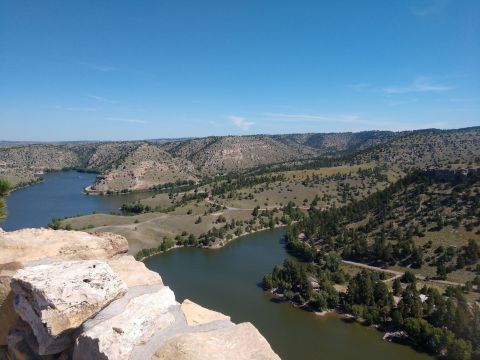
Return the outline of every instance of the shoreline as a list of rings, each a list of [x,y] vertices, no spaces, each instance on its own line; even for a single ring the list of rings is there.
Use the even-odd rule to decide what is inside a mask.
[[[154,256],[162,254],[175,249],[182,248],[195,248],[202,249],[217,250],[221,249],[227,245],[231,242],[240,238],[248,235],[252,235],[260,232],[282,228],[289,226],[283,223],[282,225],[277,225],[273,228],[264,228],[257,230],[249,232],[245,232],[238,236],[234,235],[230,240],[226,240],[222,239],[222,243],[212,246],[193,246],[179,245],[175,244],[175,245],[163,251],[159,250],[159,251],[140,258],[135,259],[142,262],[147,259]],[[141,251],[143,250],[139,250],[139,252]]]

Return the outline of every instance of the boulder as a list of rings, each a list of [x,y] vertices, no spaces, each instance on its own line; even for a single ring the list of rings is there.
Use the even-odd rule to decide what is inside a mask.
[[[90,234],[85,232],[58,230],[54,231],[50,229],[23,229],[15,231],[0,233],[0,264],[4,264],[14,262],[24,263],[30,261],[46,258],[69,259],[107,259],[119,254],[127,253],[128,249],[128,241],[122,236],[110,233],[102,233]]]
[[[39,355],[45,355],[58,353],[68,348],[72,342],[71,333],[84,322],[94,316],[108,304],[125,293],[127,288],[125,284],[111,269],[107,263],[96,260],[86,260],[82,261],[54,261],[19,269],[12,279],[11,286],[14,293],[14,308],[21,318],[31,326],[38,343],[38,351]]]
[[[198,305],[187,299],[181,304],[181,310],[189,326],[201,325],[215,321],[225,320],[229,321],[230,317],[218,312],[213,311],[202,307]]]
[[[173,292],[167,287],[163,286],[156,291],[144,294],[131,298],[125,306],[121,305],[121,299],[111,305],[98,315],[101,321],[94,318],[91,325],[88,321],[84,326],[86,330],[78,336],[74,349],[73,360],[104,359],[113,359],[118,360],[131,358],[131,354],[136,346],[147,343],[154,334],[168,327],[175,322],[175,317],[172,312],[172,307],[177,307]]]
[[[155,353],[151,359],[154,360],[169,360],[173,359],[178,360],[278,360],[280,359],[272,350],[269,344],[252,324],[248,323],[244,323],[234,326],[226,327],[211,331],[186,333],[178,335],[166,341]]]
[[[112,269],[127,285],[129,287],[144,285],[155,285],[162,284],[162,280],[159,274],[148,269],[143,262],[136,261],[134,257],[129,255],[119,255],[106,261]]]
[[[25,263],[46,258],[59,259],[108,259],[128,252],[128,241],[123,237],[115,234],[105,233],[88,234],[84,232],[43,229],[24,229],[10,232],[0,231],[0,278],[0,346],[7,344],[7,336],[10,328],[16,321],[18,316],[13,309],[13,296],[10,289],[10,282],[13,275]]]

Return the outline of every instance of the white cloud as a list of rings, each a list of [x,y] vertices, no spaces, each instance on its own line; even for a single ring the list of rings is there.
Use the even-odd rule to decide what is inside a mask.
[[[150,122],[144,120],[132,118],[113,117],[108,117],[104,119],[109,121],[124,122],[129,123],[146,124]]]
[[[391,86],[380,89],[387,94],[403,94],[410,93],[433,92],[444,92],[452,90],[453,88],[452,86],[445,84],[440,84],[434,83],[427,77],[417,77],[411,84],[403,86]]]
[[[250,121],[242,117],[236,116],[230,116],[229,118],[232,122],[235,125],[244,131],[248,131],[252,125],[256,124],[252,121]]]

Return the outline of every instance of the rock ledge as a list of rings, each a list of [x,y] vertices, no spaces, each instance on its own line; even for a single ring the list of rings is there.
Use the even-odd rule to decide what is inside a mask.
[[[119,359],[196,359],[200,360],[213,359],[279,359],[270,346],[254,326],[249,323],[237,325],[231,322],[228,316],[204,308],[188,300],[180,304],[175,299],[174,293],[162,283],[160,276],[126,254],[128,247],[124,237],[106,233],[92,235],[81,232],[70,232],[41,229],[26,229],[12,232],[0,232],[0,329],[0,359],[60,359],[64,360]]]

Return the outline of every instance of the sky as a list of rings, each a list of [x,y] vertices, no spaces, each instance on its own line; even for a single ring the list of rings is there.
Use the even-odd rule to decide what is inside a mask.
[[[71,0],[0,0],[0,140],[35,141],[152,139],[222,135],[265,134],[378,130],[407,130],[425,128],[456,128],[480,125],[480,0],[474,0],[210,0]]]

